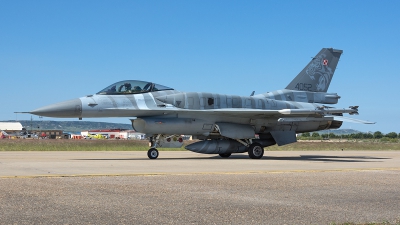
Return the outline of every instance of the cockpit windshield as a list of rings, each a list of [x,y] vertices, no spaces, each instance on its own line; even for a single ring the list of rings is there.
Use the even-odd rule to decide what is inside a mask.
[[[109,86],[97,93],[97,94],[106,95],[111,95],[130,94],[143,93],[159,91],[168,90],[172,90],[174,89],[164,86],[160,85],[150,82],[141,81],[133,80],[124,80],[126,81],[121,81],[113,84]]]

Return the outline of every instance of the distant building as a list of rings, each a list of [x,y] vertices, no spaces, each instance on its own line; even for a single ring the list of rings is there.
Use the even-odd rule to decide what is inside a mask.
[[[145,138],[145,134],[137,132],[134,130],[125,130],[120,133],[120,137],[124,139],[131,139],[144,140]]]
[[[10,135],[16,136],[22,138],[35,138],[40,137],[44,138],[44,137],[53,139],[62,137],[63,135],[63,131],[61,130],[47,130],[43,129],[39,130],[26,130],[22,125],[20,122],[0,122],[0,130],[5,131],[8,135],[12,134]]]
[[[60,138],[64,138],[64,135],[63,130],[47,130],[41,129],[43,130],[32,130],[32,134],[37,135],[39,137],[46,137],[52,139]]]
[[[0,130],[2,130],[8,133],[17,132],[21,131],[22,129],[23,128],[21,123],[19,122],[0,122]]]
[[[137,133],[137,132],[133,130],[119,129],[102,129],[100,130],[89,130],[81,131],[81,135],[84,137],[89,137],[92,135],[98,135],[98,134],[102,135],[106,138],[113,139],[144,139],[144,134],[140,133]]]

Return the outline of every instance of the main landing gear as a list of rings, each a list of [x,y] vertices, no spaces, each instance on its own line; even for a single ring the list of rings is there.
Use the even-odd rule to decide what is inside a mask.
[[[239,153],[245,152],[248,152],[248,154],[251,159],[259,159],[263,157],[264,153],[264,148],[260,143],[256,142],[252,142],[252,139],[234,139],[238,142],[244,146],[239,146],[239,148],[236,144],[236,147],[238,151],[233,151]],[[227,158],[231,156],[231,153],[227,152],[229,153],[219,153],[219,156],[223,158]]]
[[[238,139],[235,140],[242,144],[246,146],[247,147],[247,151],[251,159],[258,159],[262,158],[264,153],[264,149],[262,145],[261,144],[256,142],[252,142],[252,139],[246,139],[244,140]]]
[[[252,143],[248,148],[248,153],[250,158],[254,159],[258,159],[262,158],[264,153],[264,149],[261,144],[257,143]]]

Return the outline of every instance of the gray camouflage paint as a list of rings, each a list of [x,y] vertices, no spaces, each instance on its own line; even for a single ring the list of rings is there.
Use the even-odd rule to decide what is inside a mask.
[[[285,89],[294,90],[315,92],[327,92],[334,73],[340,57],[343,52],[344,51],[340,50],[329,48],[323,48],[311,61]]]
[[[137,118],[132,120],[132,125],[137,131],[152,135],[160,134],[167,135],[183,134],[192,135],[196,138],[205,140],[227,138],[229,142],[213,142],[201,143],[208,148],[199,149],[199,152],[216,153],[216,148],[222,151],[218,146],[223,145],[225,149],[236,149],[232,145],[238,146],[238,150],[242,151],[244,145],[237,144],[237,139],[248,139],[248,135],[241,137],[241,129],[245,126],[247,130],[254,130],[254,134],[260,135],[264,147],[275,143],[273,138],[264,136],[275,132],[277,136],[281,134],[292,135],[296,133],[338,128],[342,122],[333,120],[333,115],[339,115],[345,113],[357,113],[357,107],[345,109],[332,109],[316,104],[336,104],[340,97],[335,93],[326,93],[342,51],[333,49],[322,49],[285,89],[265,93],[251,96],[226,95],[202,92],[181,92],[174,90],[168,90],[143,93],[116,95],[96,94],[36,109],[30,113],[38,115],[67,118],[122,117]],[[222,135],[218,125],[229,124],[231,128]],[[278,138],[282,140],[280,144],[285,144],[285,138]],[[288,143],[294,139],[292,137],[287,139]]]

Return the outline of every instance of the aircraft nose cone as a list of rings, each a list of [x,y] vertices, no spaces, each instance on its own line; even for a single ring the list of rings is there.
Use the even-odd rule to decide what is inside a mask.
[[[69,118],[80,118],[82,113],[82,103],[80,99],[72,99],[74,100],[70,100],[58,103],[53,104],[36,109],[30,112],[32,114],[42,116],[50,117]]]

